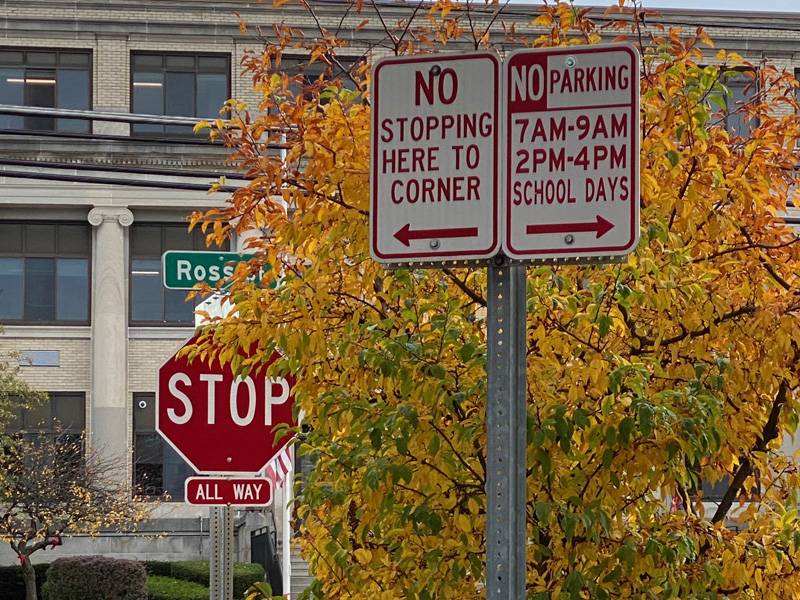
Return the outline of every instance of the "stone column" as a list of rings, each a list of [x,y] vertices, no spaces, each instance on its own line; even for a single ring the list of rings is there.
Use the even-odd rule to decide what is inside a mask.
[[[92,285],[91,388],[91,402],[88,447],[108,459],[119,461],[119,481],[128,483],[129,473],[127,389],[128,297],[128,267],[125,229],[133,223],[133,214],[126,207],[96,206],[88,213],[88,221],[96,230],[93,258]]]

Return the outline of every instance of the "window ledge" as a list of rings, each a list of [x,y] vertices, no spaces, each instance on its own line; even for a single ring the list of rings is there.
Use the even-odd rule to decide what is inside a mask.
[[[129,327],[129,339],[169,339],[184,340],[190,337],[194,332],[194,327],[188,327],[152,326],[151,327],[143,326],[132,327]]]
[[[2,336],[12,338],[62,338],[91,339],[91,326],[48,325],[20,325],[2,324]]]

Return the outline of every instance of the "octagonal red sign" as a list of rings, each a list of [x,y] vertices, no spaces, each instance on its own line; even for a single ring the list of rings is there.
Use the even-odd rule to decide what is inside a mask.
[[[291,439],[291,434],[276,435],[275,428],[283,423],[291,427],[297,426],[293,413],[294,398],[291,393],[293,381],[291,377],[267,377],[266,368],[279,357],[276,353],[267,363],[244,378],[234,376],[229,365],[221,366],[218,361],[203,362],[198,357],[190,362],[187,357],[179,357],[177,352],[159,368],[156,402],[156,429],[162,436],[199,474],[224,474],[259,473]],[[192,344],[195,338],[191,338],[183,346]]]

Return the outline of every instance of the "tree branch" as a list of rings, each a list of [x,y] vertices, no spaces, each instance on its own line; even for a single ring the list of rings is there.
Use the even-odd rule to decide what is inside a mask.
[[[779,421],[782,409],[788,398],[789,384],[785,379],[781,384],[775,398],[768,418],[757,441],[749,453],[764,452],[770,442],[777,438],[779,433]],[[739,496],[742,487],[747,478],[753,473],[753,467],[749,456],[744,456],[712,519],[713,524],[722,521],[727,515],[733,503]]]

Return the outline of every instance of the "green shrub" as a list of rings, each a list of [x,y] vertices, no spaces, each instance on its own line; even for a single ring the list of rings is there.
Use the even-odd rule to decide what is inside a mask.
[[[25,587],[21,566],[8,566],[6,567],[0,567],[0,600],[23,600],[25,597]],[[33,565],[36,572],[37,588],[38,595],[41,599],[41,590],[46,578],[46,574],[49,567],[49,563],[42,563]]]
[[[210,593],[208,588],[196,582],[177,579],[169,577],[156,575],[151,575],[147,579],[148,600],[208,600]]]
[[[136,561],[115,559],[102,556],[79,556],[61,558],[54,561],[47,572],[47,579],[42,588],[43,600],[147,600],[147,577],[144,565]]]
[[[234,565],[233,580],[233,592],[235,598],[241,598],[249,587],[257,582],[265,582],[265,571],[262,565],[255,563],[237,563]]]
[[[148,575],[154,575],[170,577],[172,576],[172,563],[168,561],[154,561],[143,561]]]
[[[171,563],[172,570],[170,576],[177,579],[194,582],[202,585],[208,587],[210,583],[209,561],[176,561]]]
[[[265,572],[263,566],[255,563],[235,563],[233,575],[233,591],[234,597],[239,598],[243,596],[245,592],[253,583],[265,580]],[[178,561],[172,563],[171,577],[197,583],[209,587],[209,561]]]

